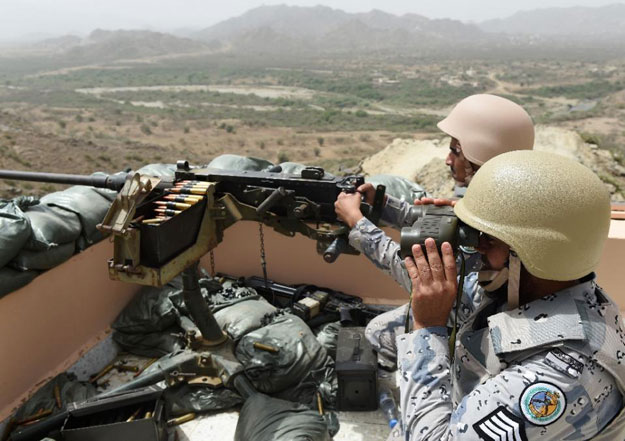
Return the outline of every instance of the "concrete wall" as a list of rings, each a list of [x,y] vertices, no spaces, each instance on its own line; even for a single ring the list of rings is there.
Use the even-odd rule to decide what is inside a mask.
[[[408,301],[408,294],[388,276],[381,272],[365,256],[342,255],[332,264],[326,263],[316,251],[316,243],[308,238],[299,234],[292,237],[285,236],[268,227],[263,227],[268,278],[285,284],[312,284],[322,287],[327,287],[363,298],[366,303],[399,305]],[[224,232],[224,240],[214,251],[217,271],[231,275],[248,277],[254,275],[263,276],[260,260],[260,244],[258,223],[246,221],[235,224]],[[205,268],[211,268],[208,254],[200,261]],[[388,228],[387,233],[399,240],[399,232]]]
[[[0,299],[0,422],[4,419],[32,393],[51,378],[67,369],[109,332],[109,325],[137,291],[140,287],[109,280],[106,262],[112,256],[113,246],[107,239],[75,256],[63,264],[41,275],[28,285]]]

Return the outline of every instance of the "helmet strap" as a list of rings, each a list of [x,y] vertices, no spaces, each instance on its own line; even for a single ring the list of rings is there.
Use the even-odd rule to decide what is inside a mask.
[[[507,289],[508,305],[509,310],[515,309],[519,307],[519,292],[521,269],[521,262],[517,254],[512,250],[510,250],[509,261],[508,266],[509,270],[508,285]]]
[[[493,292],[503,286],[507,281],[509,272],[507,267],[497,271],[489,270],[478,271],[478,282],[483,289],[487,292]]]

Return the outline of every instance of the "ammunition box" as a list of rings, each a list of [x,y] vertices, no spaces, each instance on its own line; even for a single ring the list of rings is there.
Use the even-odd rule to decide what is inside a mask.
[[[140,224],[139,227],[141,235],[140,242],[140,263],[145,266],[157,268],[163,265],[175,257],[195,243],[202,222],[207,200],[204,199],[189,208],[159,224]]]
[[[339,329],[336,358],[336,369],[338,380],[338,386],[337,409],[343,411],[367,411],[376,410],[378,406],[377,393],[377,358],[370,344],[365,337],[365,327],[347,327]]]
[[[69,415],[61,430],[62,437],[66,441],[163,441],[167,440],[166,431],[166,419],[164,403],[161,398],[162,390],[154,386],[144,388],[104,398],[78,403],[72,403],[68,405]]]
[[[317,291],[308,296],[301,299],[293,305],[293,312],[303,320],[308,321],[321,313],[329,297],[328,293]]]

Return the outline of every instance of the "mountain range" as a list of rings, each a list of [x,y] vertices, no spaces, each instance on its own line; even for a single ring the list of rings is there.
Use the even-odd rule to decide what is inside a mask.
[[[439,53],[443,50],[463,52],[469,51],[487,53],[495,47],[503,51],[549,48],[556,50],[583,42],[585,48],[597,44],[625,52],[625,4],[614,4],[609,6],[590,8],[579,7],[542,9],[517,13],[507,18],[472,24],[450,19],[432,19],[416,14],[395,15],[378,10],[362,13],[349,13],[325,6],[305,7],[279,5],[258,7],[243,14],[195,32],[184,31],[184,36],[148,31],[114,31],[96,30],[85,38],[67,36],[42,41],[37,44],[37,49],[55,52],[72,59],[83,61],[133,58],[204,51],[292,54],[364,53],[387,51],[402,54],[418,55]]]
[[[508,18],[491,20],[480,23],[479,28],[486,32],[525,35],[531,34],[545,36],[572,36],[584,38],[602,38],[625,37],[625,4],[620,3],[601,7],[586,7],[552,8],[518,12]]]

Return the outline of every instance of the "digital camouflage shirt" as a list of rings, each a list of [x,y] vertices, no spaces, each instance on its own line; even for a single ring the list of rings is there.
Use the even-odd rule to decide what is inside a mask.
[[[475,309],[475,299],[481,299],[479,306],[467,318],[459,314],[460,328],[457,335],[454,361],[450,359],[447,327],[424,328],[397,337],[402,415],[406,440],[512,441],[533,440],[584,440],[592,438],[613,420],[610,427],[617,432],[606,439],[625,439],[621,415],[617,418],[623,406],[622,392],[625,382],[625,367],[620,365],[625,356],[624,334],[618,309],[597,286],[591,277],[578,285],[507,311],[501,297],[484,295],[477,284],[469,284],[476,292],[464,291],[463,303],[466,311]]]

